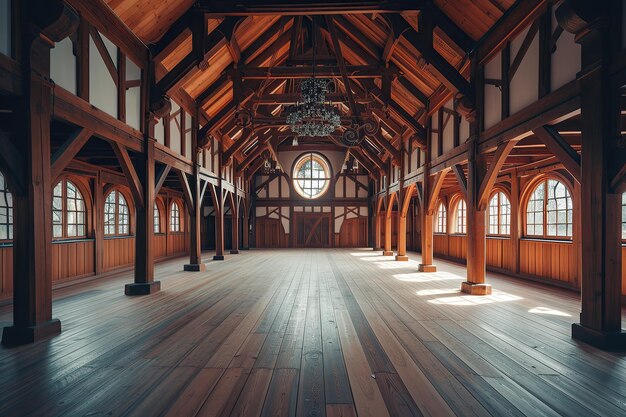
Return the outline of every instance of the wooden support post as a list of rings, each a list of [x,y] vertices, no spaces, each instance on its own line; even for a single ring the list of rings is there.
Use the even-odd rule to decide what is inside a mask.
[[[58,1],[23,3],[21,13],[25,18],[21,35],[23,54],[22,58],[23,100],[24,105],[19,113],[17,122],[19,139],[15,144],[24,161],[21,172],[24,177],[9,179],[14,183],[26,184],[13,197],[14,211],[13,282],[13,326],[3,328],[2,344],[16,345],[34,342],[61,333],[61,321],[52,318],[52,218],[50,144],[50,125],[52,113],[52,86],[49,81],[50,69],[50,49],[54,46],[53,42],[62,40],[77,28],[79,19],[74,11]]]
[[[213,258],[215,260],[224,260],[224,220],[223,213],[224,203],[223,188],[210,184],[209,186],[213,200],[215,216],[215,250],[216,252]]]
[[[491,286],[485,283],[486,269],[486,230],[485,226],[486,212],[486,206],[479,204],[480,198],[481,181],[485,172],[484,161],[477,151],[477,144],[474,139],[470,144],[470,154],[468,163],[467,200],[467,280],[461,284],[461,292],[468,293],[474,295],[486,295],[491,293]]]
[[[136,208],[135,247],[135,259],[134,282],[125,286],[125,295],[144,295],[151,294],[160,290],[160,281],[154,281],[154,254],[153,241],[154,219],[153,209],[155,193],[155,161],[154,157],[156,141],[146,134],[146,139],[144,153],[140,154],[138,167],[136,175],[141,185],[142,197],[143,204],[139,205],[139,201],[135,201]]]
[[[576,42],[582,46],[582,69],[578,76],[581,94],[582,147],[584,154],[581,163],[581,216],[583,223],[581,228],[582,266],[580,323],[572,324],[572,337],[600,348],[612,350],[626,350],[626,333],[621,327],[622,310],[621,299],[621,276],[620,195],[610,187],[611,180],[624,162],[624,150],[619,148],[620,116],[618,89],[610,84],[609,72],[611,52],[611,39],[614,35],[610,28],[609,5],[565,0],[557,9],[556,14],[559,24],[566,30],[576,34]]]
[[[104,195],[103,184],[101,178],[101,171],[99,170],[94,180],[94,238],[95,254],[94,252],[95,260],[95,274],[98,275],[104,272]]]
[[[397,250],[396,261],[408,261],[408,257],[406,253],[407,216],[413,191],[415,188],[415,184],[413,184],[403,191],[400,191],[404,194],[402,199],[398,198],[398,225],[397,232],[398,236],[397,241]]]
[[[396,197],[395,192],[388,197],[388,201],[386,209],[385,218],[385,236],[384,245],[383,256],[393,256],[392,245],[392,213],[394,201]]]
[[[241,250],[249,250],[249,245],[250,223],[249,218],[250,214],[249,203],[245,198],[242,202],[243,204],[242,227],[243,232],[242,235],[242,241]]]
[[[419,272],[436,272],[436,267],[433,263],[433,238],[434,216],[436,208],[435,204],[445,177],[450,168],[441,171],[431,177],[427,165],[425,165],[424,174],[424,183],[422,189],[422,203],[421,230],[422,246],[421,250],[422,260],[418,267]],[[431,159],[430,158],[427,151],[427,160]]]
[[[239,208],[238,199],[236,195],[236,187],[235,189],[235,194],[231,193],[230,197],[231,207],[231,216],[232,220],[231,224],[232,238],[232,245],[230,253],[233,254],[239,254]]]
[[[372,245],[374,251],[382,251],[381,240],[381,219],[380,212],[383,202],[383,198],[378,198],[375,203],[373,221],[373,234]],[[373,182],[376,184],[376,181]]]
[[[202,193],[200,176],[199,171],[199,165],[196,160],[194,167],[194,174],[192,184],[192,189],[193,207],[189,216],[190,222],[189,232],[190,240],[190,263],[184,265],[184,271],[194,271],[198,272],[205,271],[206,267],[201,258],[201,229],[202,207]],[[194,156],[199,153],[194,152]],[[193,158],[197,159],[197,155]]]

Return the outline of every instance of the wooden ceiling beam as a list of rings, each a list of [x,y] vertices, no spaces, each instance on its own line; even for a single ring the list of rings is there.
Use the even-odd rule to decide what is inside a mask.
[[[198,3],[201,9],[211,15],[222,16],[276,15],[308,15],[347,14],[390,13],[399,13],[405,11],[417,11],[424,2],[417,0],[397,0],[363,1],[346,0],[334,2],[322,1],[302,1],[284,0],[264,1],[254,0],[233,2],[228,0],[199,0]]]
[[[533,132],[559,160],[565,167],[569,173],[573,176],[576,181],[580,183],[581,179],[581,157],[567,142],[558,132],[554,127],[546,125],[533,130]]]
[[[474,93],[469,83],[462,74],[435,50],[432,44],[432,39],[427,35],[415,31],[411,25],[400,15],[389,15],[388,18],[391,22],[402,34],[418,51],[430,66],[434,75],[452,91],[457,91],[474,103]]]
[[[240,70],[242,78],[250,80],[253,79],[263,80],[268,79],[298,79],[309,78],[313,76],[327,78],[337,77],[341,72],[340,66],[322,66],[314,68],[311,66],[290,67],[286,66],[278,66],[274,67],[247,67]],[[359,79],[362,78],[375,78],[382,77],[385,71],[389,71],[393,73],[394,69],[386,69],[381,66],[373,65],[357,66],[347,66],[345,68],[349,78]]]
[[[156,90],[161,94],[165,94],[185,79],[189,78],[196,74],[203,62],[207,61],[213,53],[213,49],[226,39],[231,36],[236,26],[240,22],[240,18],[231,17],[226,19],[201,42],[194,40],[192,51],[184,58],[156,84]],[[193,33],[202,33],[202,29],[198,28]],[[156,97],[161,97],[158,93]]]
[[[446,37],[447,37],[466,53],[473,49],[475,45],[475,41],[466,33],[451,19],[433,3],[429,3],[424,11],[428,15],[425,17],[433,20],[435,26],[439,27]]]
[[[148,46],[156,62],[157,61],[161,61],[166,56],[170,54],[182,41],[183,35],[187,31],[191,29],[193,17],[197,12],[193,6],[170,26],[170,27],[159,40],[149,45]]]

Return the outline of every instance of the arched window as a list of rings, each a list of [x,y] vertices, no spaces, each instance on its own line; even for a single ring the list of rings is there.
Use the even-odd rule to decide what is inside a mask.
[[[13,218],[12,195],[8,189],[4,176],[0,172],[0,240],[13,240]]]
[[[155,202],[153,206],[153,229],[154,233],[160,233],[160,212],[157,203]]]
[[[180,208],[177,202],[173,202],[171,206],[170,219],[170,231],[175,232],[179,232],[181,231]]]
[[[437,210],[435,221],[436,222],[435,227],[435,233],[446,233],[447,229],[447,211],[445,205],[442,203],[440,203]]]
[[[292,175],[294,187],[298,194],[307,199],[314,199],[323,195],[329,188],[331,176],[329,165],[325,158],[321,155],[316,153],[307,153],[299,158],[295,163]]]
[[[104,223],[105,235],[127,235],[130,233],[129,220],[129,208],[126,200],[122,193],[117,190],[113,190],[106,197],[104,206],[105,216]]]
[[[505,193],[498,191],[491,198],[489,204],[489,234],[494,235],[510,235],[510,225],[511,209],[510,202]]]
[[[456,206],[456,210],[455,215],[456,213],[455,233],[460,234],[466,234],[467,228],[467,209],[465,201],[460,198]]]
[[[621,204],[622,212],[622,240],[626,240],[626,192],[622,194],[622,206]]]
[[[67,179],[63,179],[57,183],[53,190],[52,208],[53,234],[53,238],[61,238],[82,237],[86,236],[86,210],[84,200],[76,185]]]
[[[547,179],[537,185],[530,197],[527,207],[526,228],[526,234],[530,236],[539,237],[565,237],[569,238],[572,236],[573,222],[573,205],[569,190],[562,182],[554,179]]]

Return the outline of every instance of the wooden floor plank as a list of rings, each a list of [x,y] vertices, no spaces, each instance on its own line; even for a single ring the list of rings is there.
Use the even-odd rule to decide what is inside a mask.
[[[125,297],[122,286],[132,280],[132,272],[120,271],[104,277],[53,291],[53,314],[62,320],[64,332],[50,340],[15,348],[0,347],[0,416],[108,415],[167,416],[285,416],[308,415],[335,417],[424,415],[437,416],[463,415],[610,416],[626,415],[626,357],[572,341],[570,327],[579,312],[579,299],[575,293],[488,273],[495,293],[485,297],[462,295],[457,288],[465,278],[465,267],[437,259],[438,273],[417,273],[418,256],[409,252],[410,262],[398,262],[367,249],[343,250],[254,250],[230,257],[224,262],[208,262],[206,272],[190,273],[181,271],[186,259],[172,259],[157,265],[155,274],[162,283],[162,291],[147,297]],[[0,323],[11,323],[11,306],[1,305]]]

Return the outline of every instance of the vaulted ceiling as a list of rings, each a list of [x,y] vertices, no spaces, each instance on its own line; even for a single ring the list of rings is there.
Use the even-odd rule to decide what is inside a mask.
[[[454,96],[473,99],[467,80],[469,73],[469,53],[515,0],[429,1],[330,2],[261,1],[181,0],[106,0],[110,7],[153,52],[157,85],[161,92],[191,109],[197,103],[201,110],[200,123],[205,126],[205,133],[225,139],[230,146],[240,140],[250,140],[235,117],[243,113],[272,130],[255,131],[254,135],[260,144],[262,135],[289,137],[285,127],[270,123],[271,118],[279,119],[286,106],[292,103],[298,92],[298,79],[312,75],[313,49],[316,53],[317,73],[333,79],[336,87],[333,100],[339,102],[343,118],[369,117],[381,125],[380,134],[368,141],[369,152],[384,159],[393,153],[387,143],[397,148],[400,141],[411,138],[418,147],[425,144],[423,127],[429,113]],[[245,159],[245,146],[234,155],[240,160]]]

